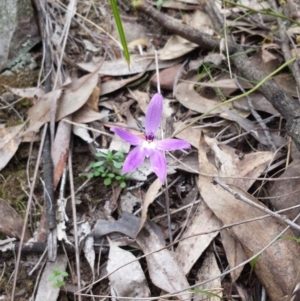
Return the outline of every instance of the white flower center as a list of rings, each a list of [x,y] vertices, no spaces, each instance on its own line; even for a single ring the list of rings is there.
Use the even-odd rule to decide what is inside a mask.
[[[142,147],[147,150],[146,153],[145,151],[146,157],[148,157],[152,154],[155,149],[156,151],[156,143],[153,141],[144,141]]]
[[[142,146],[144,147],[142,148],[145,148],[153,150],[156,148],[156,143],[153,141],[144,141]]]

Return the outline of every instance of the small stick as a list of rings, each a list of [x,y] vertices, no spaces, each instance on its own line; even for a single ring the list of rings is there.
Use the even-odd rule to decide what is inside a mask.
[[[282,221],[287,224],[292,228],[296,230],[300,231],[300,226],[296,224],[286,217],[274,212],[269,209],[258,204],[234,190],[224,183],[217,177],[215,177],[214,179],[213,177],[213,182],[217,184],[225,190],[232,194],[236,199],[240,200],[253,207],[273,217]]]

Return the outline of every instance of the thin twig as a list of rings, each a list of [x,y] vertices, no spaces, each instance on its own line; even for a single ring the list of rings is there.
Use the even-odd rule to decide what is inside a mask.
[[[265,213],[266,213],[275,218],[278,219],[287,224],[292,228],[296,230],[300,231],[300,226],[296,224],[289,219],[285,216],[282,216],[272,211],[266,207],[264,207],[254,202],[240,193],[232,189],[227,185],[221,181],[218,177],[214,177],[216,178],[213,178],[213,182],[217,184],[225,190],[232,194],[236,199],[240,200],[249,205]]]
[[[71,146],[68,158],[69,172],[69,176],[71,195],[72,205],[73,225],[74,231],[75,251],[76,264],[77,278],[77,284],[78,290],[81,290],[81,281],[80,264],[79,243],[78,238],[79,240],[77,229],[76,205],[75,194],[73,174],[72,161],[72,155]],[[81,300],[81,296],[79,294],[79,301]]]
[[[268,128],[264,122],[263,121],[261,117],[256,111],[254,108],[251,97],[248,95],[246,95],[246,96],[251,113],[257,121],[262,129],[269,144],[270,145],[273,152],[276,152],[276,147],[271,136]],[[243,93],[245,93],[245,91],[241,84],[240,84],[238,79],[235,75],[234,79],[236,84]]]

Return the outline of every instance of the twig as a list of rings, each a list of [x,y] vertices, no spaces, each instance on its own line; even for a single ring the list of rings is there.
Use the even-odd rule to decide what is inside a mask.
[[[69,176],[71,195],[72,205],[73,225],[74,230],[75,250],[76,266],[77,278],[77,282],[78,290],[81,290],[81,285],[80,260],[80,256],[79,243],[78,238],[79,240],[77,229],[76,205],[73,177],[72,159],[72,155],[71,146],[68,158],[69,172]],[[79,300],[80,301],[81,300],[81,296],[80,295],[78,296]]]
[[[296,230],[300,231],[300,226],[296,224],[289,219],[285,216],[281,216],[281,215],[274,212],[269,209],[258,204],[234,190],[224,183],[217,177],[215,177],[214,179],[213,177],[213,182],[217,184],[225,190],[232,194],[236,199],[240,200],[253,207],[265,213],[266,213],[275,218],[278,219],[287,224],[292,228]]]
[[[246,95],[246,96],[251,113],[257,121],[262,129],[263,129],[263,131],[269,144],[270,145],[273,152],[276,152],[276,147],[273,142],[273,140],[271,136],[268,128],[264,122],[263,121],[261,117],[256,111],[254,108],[252,101],[252,100],[249,95]],[[245,91],[243,87],[240,84],[237,77],[235,75],[234,79],[236,84],[243,93],[245,93]]]

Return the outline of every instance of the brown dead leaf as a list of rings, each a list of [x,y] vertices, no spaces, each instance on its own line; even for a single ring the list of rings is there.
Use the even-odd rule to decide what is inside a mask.
[[[205,254],[204,260],[202,264],[200,269],[198,270],[196,278],[196,282],[202,282],[216,277],[220,275],[221,273],[220,269],[219,269],[217,261],[213,252],[210,251]],[[194,289],[206,290],[205,291],[214,293],[219,295],[219,297],[215,296],[209,296],[205,294],[197,293],[194,296],[193,301],[220,301],[222,298],[222,287],[220,278],[201,285]]]
[[[23,125],[12,126],[14,127],[2,128],[0,130],[0,170],[2,170],[7,164],[14,155],[18,148],[22,140],[21,134],[20,134],[25,124],[21,124]]]
[[[216,231],[209,234],[196,236],[181,241],[176,249],[176,259],[186,275],[188,274],[195,263],[214,238],[219,234],[219,231]],[[219,219],[217,219],[213,212],[208,208],[205,202],[201,202],[190,223],[182,238],[188,237],[197,234],[197,233],[208,232],[219,229],[221,225]]]
[[[100,93],[100,88],[97,86],[95,86],[92,93],[89,98],[86,104],[88,108],[96,112],[99,112],[99,106],[98,108]]]
[[[65,87],[65,91],[60,98],[58,102],[56,113],[56,121],[60,120],[64,117],[71,114],[76,111],[84,105],[93,91],[98,81],[98,75],[97,70],[96,72],[86,75],[74,81],[70,84]],[[27,129],[26,133],[33,131],[38,131],[43,124],[50,121],[51,108],[53,99],[60,93],[59,90],[48,92],[38,103],[37,103],[32,107],[28,110],[28,115],[30,122],[29,128]]]
[[[188,142],[193,146],[197,148],[199,147],[199,142],[201,131],[190,127],[180,132],[174,136],[176,136],[176,138],[182,139]],[[174,127],[175,133],[185,127],[185,125],[183,122],[179,121],[175,123],[174,122]]]
[[[174,257],[173,253],[166,249],[164,249],[158,252],[153,252],[161,249],[165,246],[164,244],[163,235],[159,227],[153,223],[148,221],[136,237],[136,241],[142,249],[144,254],[152,253],[145,257],[146,258],[149,271],[149,275],[154,285],[169,293],[186,289],[190,286],[189,285],[183,271]],[[182,301],[191,301],[191,294],[188,292],[177,295],[177,298]]]
[[[240,193],[245,195],[253,201],[259,203],[263,206],[258,200],[245,192],[252,184],[254,180],[250,179],[243,179],[244,176],[255,178],[259,176],[272,158],[272,154],[265,152],[259,154],[265,158],[253,157],[257,154],[250,154],[251,158],[238,159],[232,152],[229,147],[218,146],[215,140],[207,137],[202,136],[200,140],[199,155],[199,162],[201,173],[208,174],[218,175],[222,176],[222,180],[228,184],[235,184],[234,189]],[[300,258],[300,245],[294,241],[286,239],[279,239],[265,251],[261,255],[255,265],[255,272],[263,286],[267,289],[267,293],[271,300],[277,301],[292,292],[299,276]],[[225,224],[240,222],[245,220],[262,216],[262,212],[245,203],[239,201],[232,195],[217,185],[212,185],[212,176],[205,176],[200,174],[199,181],[199,187],[201,195],[208,206],[221,221]],[[242,246],[247,257],[248,258],[255,255],[285,228],[285,225],[270,217],[268,218],[238,225],[231,228],[230,232]],[[215,155],[216,167],[207,159],[207,145]]]
[[[148,93],[137,90],[134,90],[133,93],[135,97],[134,99],[137,101],[140,108],[144,114],[146,114],[147,108],[150,101],[150,99]],[[129,96],[130,98],[130,95]]]
[[[73,114],[72,119],[73,122],[81,124],[84,123],[89,123],[98,120],[100,120],[108,116],[108,114],[106,113],[100,113],[96,112],[88,107],[88,106],[85,105],[82,107],[77,111]]]
[[[165,45],[159,52],[159,59],[164,60],[171,60],[182,56],[200,46],[187,40],[177,35],[172,35]],[[210,35],[214,35],[213,25],[211,20],[209,16],[204,12],[200,10],[196,10],[193,14],[190,20],[185,20],[191,27],[195,28],[204,33]],[[176,18],[175,20],[179,22]]]
[[[195,91],[194,87],[194,83],[181,82],[181,83],[176,86],[175,91],[175,98],[185,107],[196,112],[203,113],[204,113],[210,110],[216,106],[219,105],[222,100],[220,99],[209,99],[204,97]],[[230,109],[233,106],[231,104],[227,104],[213,111],[213,113],[220,113],[224,111],[224,108]]]
[[[10,237],[14,237],[18,239],[20,239],[21,238],[24,221],[19,215],[8,203],[1,199],[0,200],[0,232]],[[26,229],[24,239],[25,242],[29,240],[31,237],[31,235],[28,229]]]
[[[169,90],[173,90],[173,86],[177,76],[178,76],[178,72],[179,72],[182,66],[183,65],[175,65],[175,66],[168,68],[165,69],[159,72],[160,84],[161,88],[164,89]],[[157,86],[157,74],[156,74],[152,77],[151,81],[152,85]]]
[[[154,61],[154,57],[146,57],[142,55],[130,55],[131,63],[131,67],[132,68],[128,69],[128,65],[124,57],[116,60],[110,61],[104,61],[99,72],[100,75],[113,76],[118,76],[116,77],[131,75],[147,71],[151,71],[157,69]],[[176,59],[178,60],[166,61],[159,61],[158,65],[160,69],[163,69],[178,64],[182,59]],[[89,72],[94,72],[97,67],[92,61],[88,63],[77,63],[80,67]],[[101,93],[102,96],[102,90]]]
[[[263,95],[256,93],[252,93],[251,95],[251,99],[253,106],[255,110],[260,111],[266,112],[272,115],[278,115],[279,113]],[[240,105],[240,106],[249,107],[248,101],[246,97],[243,97],[238,100],[234,101],[234,103]]]
[[[115,91],[140,78],[144,75],[147,70],[147,68],[145,68],[142,72],[136,75],[129,78],[123,79],[112,79],[108,81],[104,82],[101,83],[101,96],[108,94]]]
[[[240,263],[245,261],[247,258],[240,243],[233,237],[227,229],[225,229],[220,231],[222,240],[222,243],[225,250],[227,259],[231,268],[236,266]],[[236,269],[230,273],[232,282],[234,284],[239,277],[244,268],[243,266],[237,269]]]
[[[69,146],[71,134],[71,129],[72,127],[70,123],[64,122],[64,119],[68,120],[72,119],[70,117],[66,117],[59,122],[55,138],[53,142],[52,149],[52,157],[54,169],[54,190],[55,190],[62,175],[63,171],[65,167],[69,152]]]
[[[39,99],[45,95],[45,93],[44,89],[35,87],[27,88],[15,88],[5,85],[5,88],[12,92],[14,94],[18,96],[30,99],[34,99],[38,100]]]
[[[285,171],[279,178],[294,177],[299,177],[299,179],[294,179],[278,181],[274,182],[270,191],[270,202],[275,209],[279,210],[291,207],[299,204],[299,200],[298,197],[300,189],[300,162],[296,161],[287,167]],[[294,208],[296,209],[289,210],[284,213],[289,219],[293,220],[300,212],[300,208]],[[300,221],[298,220],[295,222],[300,226]],[[293,230],[294,233],[298,235],[297,231]]]
[[[162,185],[161,181],[157,178],[149,187],[142,204],[142,210],[140,227],[138,232],[140,232],[144,225],[146,221],[147,217],[148,208],[150,204],[154,201],[157,195],[159,190],[162,186]]]

